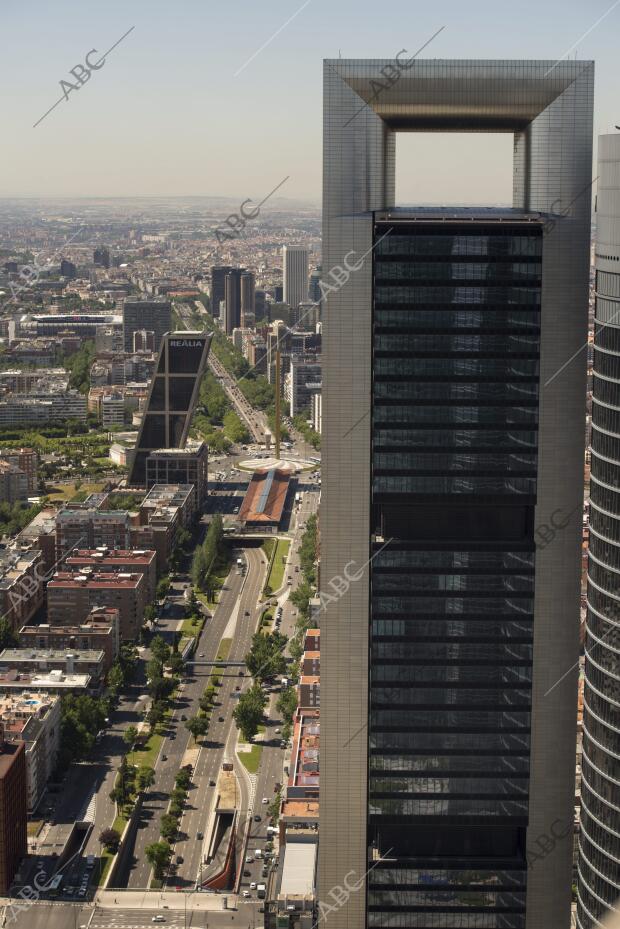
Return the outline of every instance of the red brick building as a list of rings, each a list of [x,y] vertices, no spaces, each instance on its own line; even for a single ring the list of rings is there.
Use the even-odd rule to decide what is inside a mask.
[[[21,860],[27,854],[27,783],[25,745],[23,741],[11,742],[5,741],[3,728],[0,724],[0,895],[6,895],[12,883]]]
[[[61,571],[56,573],[47,586],[48,621],[51,626],[64,626],[69,616],[76,623],[82,623],[93,608],[103,606],[115,608],[119,611],[120,641],[136,641],[144,619],[144,611],[148,602],[144,575],[139,573],[130,573]]]

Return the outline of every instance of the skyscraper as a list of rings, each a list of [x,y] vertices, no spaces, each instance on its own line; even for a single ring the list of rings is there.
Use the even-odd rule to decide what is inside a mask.
[[[246,328],[253,328],[255,323],[255,275],[250,272],[246,272],[241,275],[240,312],[240,326]]]
[[[567,364],[587,340],[593,64],[573,61],[399,61],[398,79],[377,93],[377,82],[394,61],[325,61],[323,269],[341,279],[323,308],[323,476],[321,510],[322,589],[326,614],[322,624],[319,900],[329,903],[331,889],[347,880],[358,888],[329,912],[330,929],[462,927],[557,929],[570,923],[572,844],[565,841],[528,869],[528,849],[556,823],[572,822],[574,769],[585,370]],[[514,134],[514,189],[512,209],[396,209],[395,204],[395,132],[432,130],[508,131]],[[538,529],[563,521],[551,544],[541,545]]]
[[[225,278],[225,299],[223,329],[227,335],[231,335],[233,330],[241,326],[241,284],[242,278],[245,273],[245,269],[235,268],[229,271]]]
[[[164,334],[171,330],[171,302],[164,300],[147,300],[125,299],[123,303],[123,314],[124,350],[132,353],[134,341],[133,337],[135,332],[145,329],[154,332],[154,350],[158,351]]]
[[[167,333],[161,345],[155,374],[152,380],[128,478],[128,485],[144,487],[146,479],[146,460],[151,453],[161,449],[184,448],[197,398],[200,381],[205,368],[212,335],[205,332],[180,331]]]
[[[210,295],[211,305],[211,315],[215,318],[219,318],[220,314],[220,304],[225,298],[225,280],[226,276],[233,268],[230,266],[217,266],[212,268],[211,273],[211,291]]]
[[[296,307],[299,303],[307,300],[308,292],[308,269],[309,253],[307,248],[303,246],[283,246],[282,252],[283,256],[283,300],[292,308]]]
[[[593,372],[590,507],[590,528],[584,686],[579,873],[577,924],[582,929],[598,926],[603,913],[614,905],[620,895],[620,702],[620,658],[618,633],[620,577],[620,134],[599,137],[596,242],[596,285],[594,359]]]

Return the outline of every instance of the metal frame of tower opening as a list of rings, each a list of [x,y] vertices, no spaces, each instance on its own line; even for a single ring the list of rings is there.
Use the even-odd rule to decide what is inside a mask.
[[[128,486],[145,486],[146,476],[146,459],[151,451],[162,449],[185,447],[202,377],[206,367],[212,336],[210,332],[182,330],[166,333],[162,339],[155,372],[152,379],[127,481]]]

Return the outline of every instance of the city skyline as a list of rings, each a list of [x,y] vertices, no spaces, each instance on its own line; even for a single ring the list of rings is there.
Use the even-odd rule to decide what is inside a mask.
[[[404,47],[412,56],[443,27],[419,58],[530,58],[597,57],[599,79],[594,134],[612,130],[619,117],[613,93],[616,36],[620,13],[610,0],[596,0],[586,8],[576,0],[553,0],[543,6],[528,0],[501,18],[491,0],[479,0],[466,8],[450,0],[442,7],[413,11],[404,0],[399,0],[387,17],[367,29],[367,10],[350,0],[335,5],[319,0],[290,5],[281,0],[260,8],[248,3],[243,5],[244,32],[240,33],[234,9],[186,2],[186,16],[175,22],[163,0],[148,4],[140,0],[129,10],[118,0],[111,0],[105,11],[64,0],[52,8],[38,8],[34,17],[27,5],[4,7],[2,17],[11,39],[1,66],[6,87],[17,72],[21,75],[4,107],[4,123],[11,128],[3,146],[4,166],[0,196],[174,196],[201,195],[262,198],[287,175],[281,196],[320,201],[320,161],[321,99],[317,91],[323,57],[393,57]],[[101,55],[132,28],[99,69],[36,127],[32,126],[62,95],[60,80],[75,81],[70,72],[95,47]],[[408,202],[427,202],[424,191],[430,177],[448,177],[449,153],[438,153],[432,146],[405,191]],[[487,197],[494,173],[493,158],[505,149],[499,138],[472,180],[472,197]],[[209,120],[196,121],[196,98],[209,110]],[[222,135],[217,146],[209,136],[218,125]],[[169,135],[165,129],[168,114],[175,128]],[[21,65],[27,53],[31,63],[25,74]],[[102,132],[104,125],[114,126],[114,134]]]

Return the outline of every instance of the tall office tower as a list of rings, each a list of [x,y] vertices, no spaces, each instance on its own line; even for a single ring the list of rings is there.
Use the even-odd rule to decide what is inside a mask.
[[[253,328],[255,324],[255,311],[256,307],[255,290],[255,275],[250,272],[246,272],[241,275],[240,284],[240,325],[244,328]]]
[[[211,315],[215,318],[219,318],[220,314],[220,304],[225,298],[225,279],[227,274],[234,269],[230,266],[217,266],[212,268],[211,273],[211,291],[210,295],[211,307]]]
[[[343,284],[328,295],[323,312],[323,464],[321,546],[325,618],[322,625],[319,899],[329,904],[333,887],[359,886],[329,912],[330,929],[473,927],[492,929],[560,929],[570,921],[572,844],[566,840],[528,868],[527,854],[541,836],[573,822],[585,367],[574,360],[586,341],[588,302],[593,64],[580,61],[402,61],[397,82],[377,93],[376,82],[394,60],[325,61],[323,269],[337,269]],[[402,209],[395,208],[395,132],[464,130],[514,133],[513,208],[504,210]],[[537,529],[560,523],[566,526],[545,546]]]
[[[68,260],[63,258],[60,264],[60,275],[65,277],[69,279],[73,279],[77,276],[77,272],[76,265],[72,262]]]
[[[109,248],[102,246],[101,247],[95,248],[93,254],[93,262],[95,265],[109,269],[110,265],[110,253]]]
[[[319,303],[321,299],[321,292],[320,288],[321,276],[321,268],[319,267],[310,274],[308,294],[308,299],[312,302]]]
[[[255,319],[262,320],[266,318],[269,319],[268,313],[266,309],[266,294],[264,290],[259,289],[255,291]]]
[[[308,269],[309,253],[307,248],[303,246],[283,246],[282,252],[283,262],[283,300],[290,307],[296,307],[300,303],[307,300],[308,290]]]
[[[154,350],[158,352],[162,340],[165,333],[171,330],[171,302],[164,300],[145,300],[125,299],[123,303],[123,316],[124,350],[128,352],[133,352],[133,337],[135,332],[145,329],[154,332]]]
[[[596,287],[592,422],[592,438],[587,616],[586,622],[581,795],[581,817],[577,925],[582,929],[598,926],[604,912],[615,904],[620,894],[620,729],[620,657],[618,632],[620,575],[620,134],[599,137],[596,251]]]
[[[223,329],[227,335],[231,335],[233,330],[241,326],[241,282],[242,276],[246,273],[244,269],[235,268],[230,270],[225,279],[225,291]]]
[[[151,381],[149,393],[128,478],[128,485],[143,487],[146,481],[146,461],[150,454],[161,449],[184,449],[197,399],[200,381],[205,369],[212,335],[203,331],[168,332],[161,345],[155,374]]]

